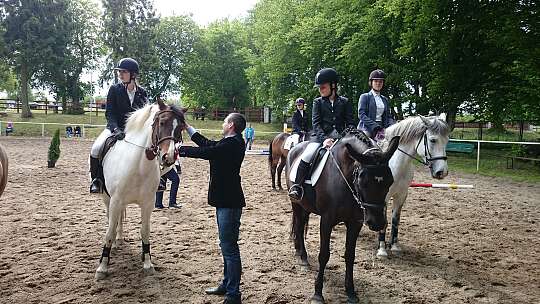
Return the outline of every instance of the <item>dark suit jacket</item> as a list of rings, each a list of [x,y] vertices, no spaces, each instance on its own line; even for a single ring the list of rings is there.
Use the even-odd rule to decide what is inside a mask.
[[[391,110],[389,106],[389,102],[387,97],[381,95],[381,98],[385,106],[385,109],[382,116],[382,125],[379,125],[376,121],[377,105],[373,94],[370,90],[370,92],[362,94],[360,97],[358,105],[358,114],[359,120],[358,129],[365,130],[369,132],[373,136],[376,128],[386,128],[394,124],[395,122],[392,116]]]
[[[330,100],[325,97],[318,97],[313,101],[312,114],[313,134],[312,139],[321,142],[330,137],[331,134],[334,129],[340,134],[348,127],[355,127],[352,111],[352,104],[344,97],[338,96],[332,108]]]
[[[105,114],[107,121],[107,128],[112,131],[116,128],[123,130],[125,127],[126,121],[129,113],[133,112],[148,103],[147,94],[143,88],[137,86],[132,106],[131,104],[125,87],[121,82],[110,87],[107,97],[106,110]]]
[[[208,195],[208,203],[214,207],[223,208],[241,208],[245,206],[245,199],[241,185],[240,168],[245,155],[245,145],[241,134],[215,141],[206,138],[199,133],[195,133],[191,138],[199,147],[181,146],[178,152],[180,156],[205,159],[210,161],[210,177]]]
[[[299,110],[296,110],[293,116],[292,121],[292,132],[295,133],[301,134],[309,131],[309,120],[307,114],[307,113],[304,109],[304,115],[303,117]]]

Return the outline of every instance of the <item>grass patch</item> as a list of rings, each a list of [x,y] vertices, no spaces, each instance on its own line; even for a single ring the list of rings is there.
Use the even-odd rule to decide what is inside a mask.
[[[514,161],[514,169],[507,169],[506,156],[512,154],[507,150],[499,150],[481,149],[479,172],[476,171],[476,152],[471,154],[453,153],[452,152],[448,153],[448,162],[449,170],[494,177],[499,177],[508,178],[515,181],[522,182],[540,183],[540,163],[525,162],[519,161]]]

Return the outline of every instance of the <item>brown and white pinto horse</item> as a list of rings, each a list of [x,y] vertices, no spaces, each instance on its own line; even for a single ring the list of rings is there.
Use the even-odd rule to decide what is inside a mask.
[[[272,188],[276,191],[276,172],[277,174],[277,185],[279,190],[283,190],[281,182],[281,174],[285,166],[287,157],[289,150],[285,148],[285,144],[288,138],[291,137],[291,134],[282,132],[275,136],[269,145],[269,156],[268,160],[269,164],[270,172],[272,180]],[[309,140],[309,133],[306,133],[302,135],[297,135],[300,142],[307,140]]]
[[[128,119],[125,130],[126,134],[125,139],[117,142],[107,153],[103,159],[103,170],[105,181],[105,185],[109,195],[103,194],[104,201],[107,209],[108,225],[99,266],[96,271],[96,279],[104,279],[107,275],[111,248],[115,239],[122,240],[122,221],[126,206],[130,204],[137,204],[141,210],[141,230],[143,270],[150,274],[155,271],[151,261],[149,240],[150,226],[150,218],[154,205],[155,195],[161,175],[175,163],[175,143],[181,141],[181,131],[185,124],[184,114],[182,110],[166,105],[160,101],[158,103],[150,104],[134,112]]]

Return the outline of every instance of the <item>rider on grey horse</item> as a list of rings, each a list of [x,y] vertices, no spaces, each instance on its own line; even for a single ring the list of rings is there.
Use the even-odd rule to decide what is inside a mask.
[[[312,157],[322,143],[324,147],[331,147],[334,142],[347,127],[356,127],[353,118],[352,105],[347,98],[337,95],[337,86],[339,79],[337,72],[332,68],[324,68],[318,72],[315,78],[315,86],[318,87],[321,97],[316,98],[313,102],[312,113],[312,117],[313,133],[311,137],[310,142],[300,157],[301,159],[297,171],[294,183],[289,190],[289,195],[292,199],[301,200],[303,196],[303,184],[306,177],[310,170]]]
[[[389,104],[388,98],[381,94],[385,79],[385,74],[381,69],[376,69],[369,74],[369,85],[372,89],[368,92],[361,95],[358,104],[358,116],[359,120],[358,129],[364,131],[368,136],[377,141],[384,140],[384,130],[395,123]]]
[[[110,87],[107,97],[106,110],[105,114],[107,121],[107,126],[98,137],[95,141],[91,149],[90,158],[90,170],[92,182],[90,188],[90,193],[101,193],[103,190],[103,182],[100,177],[101,166],[99,159],[99,155],[107,138],[113,135],[120,141],[125,137],[124,130],[127,119],[130,113],[144,106],[148,101],[147,94],[145,90],[137,84],[136,78],[139,73],[139,65],[133,58],[124,58],[119,61],[118,65],[115,69],[121,82]]]

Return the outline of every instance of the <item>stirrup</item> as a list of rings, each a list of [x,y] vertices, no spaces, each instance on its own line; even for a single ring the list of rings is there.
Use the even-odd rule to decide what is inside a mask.
[[[293,184],[289,190],[289,192],[288,193],[290,198],[294,200],[300,201],[303,199],[304,191],[302,185],[298,184]]]

